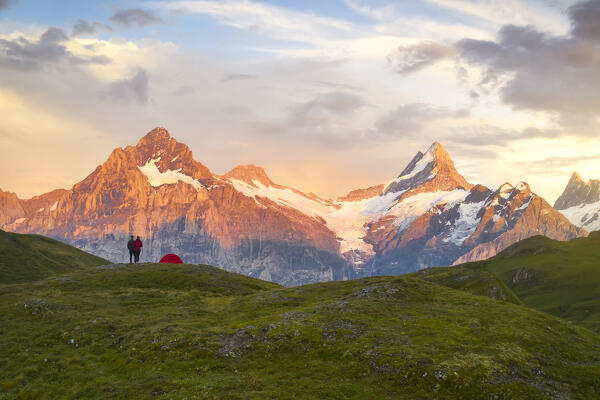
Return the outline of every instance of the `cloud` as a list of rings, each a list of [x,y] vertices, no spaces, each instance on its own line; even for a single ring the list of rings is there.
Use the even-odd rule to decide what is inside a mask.
[[[196,91],[193,87],[185,85],[183,85],[176,89],[171,92],[172,95],[177,96],[187,96],[196,93]]]
[[[490,146],[506,146],[513,142],[520,140],[541,139],[556,139],[564,136],[564,131],[557,129],[542,129],[533,127],[529,127],[520,131],[505,129],[490,125],[477,125],[475,126],[463,126],[450,128],[452,135],[448,137],[448,140],[457,143],[483,147]]]
[[[141,104],[146,104],[148,101],[148,77],[146,69],[142,68],[137,68],[130,78],[119,80],[112,83],[110,89],[110,94],[115,98],[136,101]]]
[[[314,99],[300,104],[294,107],[290,115],[290,122],[296,125],[319,127],[330,125],[333,121],[339,117],[343,117],[353,112],[366,105],[364,97],[349,93],[336,91],[317,95]]]
[[[0,11],[4,10],[8,8],[13,5],[16,1],[14,0],[0,0]]]
[[[356,13],[360,15],[366,16],[379,21],[387,20],[391,18],[396,14],[395,10],[395,6],[392,4],[380,7],[374,7],[360,3],[354,0],[344,0],[345,4],[352,10]]]
[[[105,24],[98,22],[92,22],[92,23],[80,18],[75,21],[75,23],[73,24],[71,36],[88,35],[93,35],[102,31],[112,31],[111,27]]]
[[[484,86],[492,81],[498,90],[502,101],[517,110],[551,113],[567,134],[583,137],[594,137],[600,127],[600,56],[600,19],[596,18],[600,12],[600,0],[591,0],[578,3],[568,9],[571,22],[571,30],[568,35],[557,36],[542,32],[531,26],[504,25],[499,31],[496,40],[490,41],[466,39],[458,42],[456,46],[462,59],[470,65],[483,68],[485,79],[479,83]]]
[[[388,62],[393,65],[398,73],[403,74],[407,74],[415,72],[432,65],[442,60],[452,57],[455,52],[451,47],[431,41],[425,41],[420,43],[408,46],[401,46],[388,56]]]
[[[566,3],[572,2],[572,0],[547,1],[533,0],[425,0],[435,5],[467,16],[474,17],[489,24],[490,23],[500,26],[506,24],[506,21],[511,21],[513,24],[520,25],[542,26],[545,30],[560,33],[565,32],[568,28],[560,13],[555,12],[559,2]]]
[[[395,110],[380,118],[376,123],[376,129],[372,132],[370,136],[387,140],[414,137],[417,135],[430,123],[437,120],[449,118],[456,118],[460,119],[469,116],[468,110],[462,109],[452,109],[440,107],[434,107],[430,105],[418,103],[412,103],[399,106]]]
[[[586,40],[600,40],[600,1],[596,0],[589,0],[581,2],[570,7],[568,10],[572,25],[572,34],[576,37]]]
[[[223,81],[248,80],[255,79],[258,77],[255,75],[239,73],[229,73],[223,77]]]
[[[68,38],[65,32],[59,28],[51,27],[46,30],[41,36],[37,42],[31,42],[27,39],[23,37],[13,40],[0,39],[0,50],[1,54],[0,63],[7,66],[11,66],[17,68],[32,69],[41,67],[41,62],[57,62],[68,54],[66,49],[62,42],[66,41]]]
[[[238,141],[229,141],[229,144],[232,146],[245,148],[249,148],[253,146],[252,144],[244,142]]]
[[[335,33],[353,31],[353,25],[349,22],[333,18],[288,9],[276,6],[249,0],[199,1],[188,1],[159,2],[161,8],[172,11],[209,15],[217,19],[223,24],[239,29],[248,30],[280,40],[292,40],[302,42],[319,42],[327,38],[333,37]]]
[[[324,93],[318,93],[312,99],[289,106],[285,116],[275,121],[260,121],[254,125],[255,135],[275,137],[281,140],[296,143],[300,140],[306,144],[321,146],[328,148],[345,148],[357,145],[364,135],[361,130],[352,125],[352,116],[368,105],[364,97],[343,91],[333,91]]]
[[[146,10],[134,8],[127,9],[117,10],[114,14],[110,19],[113,23],[125,27],[130,27],[134,25],[141,26],[141,27],[154,24],[163,23],[162,19],[154,14],[153,12]]]
[[[68,39],[67,35],[62,29],[54,27],[50,27],[41,35],[37,41],[33,41],[23,36],[11,40],[7,39],[0,39],[0,67],[4,67],[24,71],[38,70],[42,68],[44,64],[48,64],[57,63],[63,60],[69,61],[74,64],[106,64],[111,62],[110,58],[103,56],[96,56],[86,57],[76,56],[68,50],[65,43]]]
[[[519,162],[518,165],[522,170],[529,174],[552,175],[561,175],[569,173],[584,163],[590,161],[596,161],[600,160],[600,155],[580,155],[582,156],[568,157],[563,157],[557,156],[545,158],[546,159]]]

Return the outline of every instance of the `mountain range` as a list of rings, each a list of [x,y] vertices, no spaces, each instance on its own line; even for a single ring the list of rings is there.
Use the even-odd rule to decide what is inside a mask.
[[[239,166],[223,175],[215,174],[195,159],[188,146],[175,140],[164,128],[158,127],[147,134],[134,146],[115,149],[104,163],[70,190],[58,190],[23,201],[14,194],[0,191],[0,228],[8,231],[48,235],[109,260],[124,260],[126,238],[131,234],[139,235],[145,240],[144,258],[157,261],[164,253],[177,252],[186,262],[217,265],[228,270],[287,285],[378,275],[396,275],[432,266],[441,266],[489,258],[517,241],[536,235],[543,235],[556,240],[566,240],[587,235],[588,225],[570,221],[522,182],[514,186],[506,183],[495,189],[470,183],[458,173],[450,156],[440,143],[435,143],[425,152],[419,152],[397,177],[388,182],[357,190],[335,200],[327,199],[274,183],[262,168],[253,165]]]

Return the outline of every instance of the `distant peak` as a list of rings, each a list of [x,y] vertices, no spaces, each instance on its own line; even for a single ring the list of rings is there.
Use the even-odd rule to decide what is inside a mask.
[[[581,182],[585,183],[584,179],[575,171],[572,175],[570,179],[570,182]]]
[[[511,191],[515,189],[515,187],[511,184],[508,182],[506,182],[500,186],[498,190],[499,192],[503,193]]]
[[[274,184],[270,179],[263,168],[255,165],[242,165],[236,167],[224,175],[226,178],[239,180],[247,183],[252,185],[256,185],[254,181],[258,181],[265,186],[273,186]]]

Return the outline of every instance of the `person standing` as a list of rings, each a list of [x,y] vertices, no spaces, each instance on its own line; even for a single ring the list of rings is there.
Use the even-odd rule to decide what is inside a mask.
[[[143,246],[143,244],[139,236],[137,236],[137,237],[133,244],[134,260],[135,263],[138,263],[139,261],[141,250]]]
[[[129,255],[130,259],[129,263],[131,263],[133,262],[134,252],[134,237],[132,234],[127,244],[127,247],[129,251]]]

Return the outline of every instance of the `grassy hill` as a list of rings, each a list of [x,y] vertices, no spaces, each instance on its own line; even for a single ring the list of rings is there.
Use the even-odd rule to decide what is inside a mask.
[[[477,295],[489,297],[493,299],[506,301],[515,304],[522,304],[518,297],[494,274],[484,270],[466,268],[458,266],[454,267],[443,267],[429,268],[408,275],[434,283]]]
[[[77,249],[64,243],[42,236],[11,233],[0,230],[0,284],[16,283],[33,281],[59,274],[61,274],[109,263],[108,261]]]
[[[600,336],[586,329],[529,308],[448,288],[410,276],[370,278],[287,288],[206,266],[144,264],[96,268],[34,283],[1,286],[0,291],[0,399],[132,399],[480,399],[591,399],[600,397]]]
[[[567,242],[559,242],[540,236],[527,239],[513,245],[494,258],[480,262],[465,264],[462,267],[474,270],[491,272],[500,278],[518,297],[525,305],[560,317],[587,327],[600,333],[600,233],[594,233],[590,237],[577,239]]]

